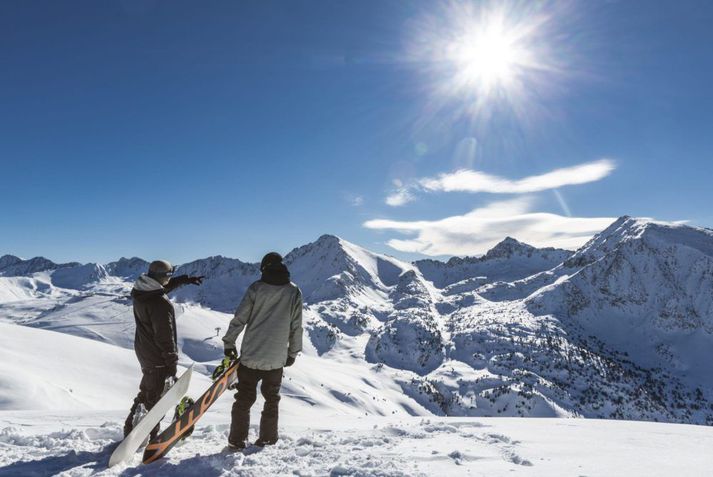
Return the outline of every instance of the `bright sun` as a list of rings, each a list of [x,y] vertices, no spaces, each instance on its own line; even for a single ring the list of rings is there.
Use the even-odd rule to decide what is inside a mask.
[[[448,47],[448,57],[455,67],[454,71],[456,84],[460,87],[476,88],[481,93],[488,93],[509,88],[513,81],[524,72],[528,65],[532,63],[532,55],[524,44],[521,31],[504,23],[502,18],[492,17],[480,23],[474,25],[459,38],[452,42]]]
[[[542,3],[523,0],[485,0],[477,2],[462,0],[451,0],[425,14],[411,25],[407,54],[408,60],[423,67],[425,84],[429,86],[431,95],[424,111],[426,117],[443,114],[455,121],[464,117],[474,120],[487,122],[494,114],[508,109],[520,119],[528,120],[536,115],[543,99],[557,88],[559,78],[567,69],[568,54],[560,47],[556,21],[557,11],[544,8]]]

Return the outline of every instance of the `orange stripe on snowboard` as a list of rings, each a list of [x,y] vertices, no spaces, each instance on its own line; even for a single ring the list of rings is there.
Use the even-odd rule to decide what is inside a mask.
[[[219,380],[215,381],[211,387],[202,395],[200,399],[189,408],[180,419],[176,421],[159,435],[157,438],[146,446],[143,457],[143,463],[148,464],[166,455],[170,450],[181,438],[198,420],[220,396],[227,388],[229,379],[232,374],[237,371],[238,363],[235,363],[233,366],[229,367]]]

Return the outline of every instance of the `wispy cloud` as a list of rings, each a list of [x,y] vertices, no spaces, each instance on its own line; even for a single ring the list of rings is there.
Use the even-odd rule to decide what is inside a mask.
[[[608,217],[588,218],[567,217],[550,213],[532,212],[535,198],[528,196],[510,200],[493,202],[483,207],[475,209],[464,215],[454,216],[432,221],[400,221],[376,219],[367,221],[362,225],[371,229],[393,230],[414,237],[407,239],[393,239],[387,242],[392,248],[404,252],[419,253],[432,256],[447,255],[478,255],[486,252],[505,237],[510,236],[535,246],[552,246],[571,249],[581,246],[593,235],[603,229],[616,219]]]
[[[390,194],[385,200],[386,204],[394,207],[403,205],[416,199],[411,191],[406,187],[401,187]]]
[[[362,206],[364,203],[364,197],[361,195],[350,193],[344,193],[344,197],[345,199],[351,206],[358,207]]]
[[[401,185],[386,198],[386,204],[393,206],[399,206],[415,200],[416,191],[435,192],[460,192],[483,193],[518,194],[530,193],[559,188],[564,186],[575,185],[598,181],[610,174],[616,167],[615,162],[607,158],[595,161],[565,168],[556,169],[544,174],[526,177],[518,180],[513,180],[469,169],[462,169],[454,172],[441,174],[436,177],[423,178],[409,185]]]

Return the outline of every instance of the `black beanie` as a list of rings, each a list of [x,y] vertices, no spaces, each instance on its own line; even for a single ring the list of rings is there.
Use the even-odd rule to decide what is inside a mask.
[[[282,263],[283,259],[281,255],[276,252],[270,252],[264,256],[261,262],[260,269],[262,271],[275,265]]]

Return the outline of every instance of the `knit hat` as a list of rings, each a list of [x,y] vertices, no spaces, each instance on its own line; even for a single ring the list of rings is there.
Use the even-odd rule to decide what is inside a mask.
[[[281,264],[283,259],[281,255],[276,252],[270,252],[264,256],[261,262],[260,269],[262,271],[275,265]]]

